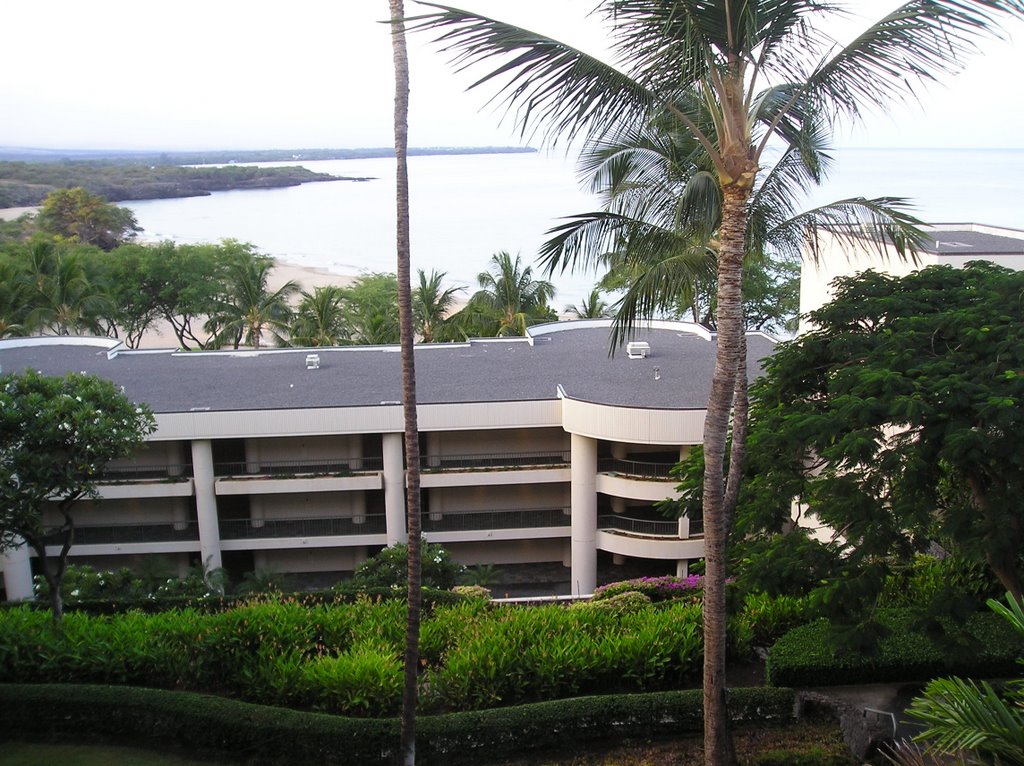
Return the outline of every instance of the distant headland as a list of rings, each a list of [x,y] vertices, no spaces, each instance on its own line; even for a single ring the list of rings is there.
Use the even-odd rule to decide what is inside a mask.
[[[341,181],[367,181],[371,178],[317,173],[300,166],[256,168],[251,163],[382,158],[394,156],[394,148],[169,151],[81,150],[9,147],[0,147],[0,208],[39,205],[49,192],[59,188],[82,187],[111,201],[120,201],[204,196],[216,191],[276,188],[312,182]],[[532,153],[535,149],[526,147],[422,147],[409,149],[409,156]],[[195,165],[217,165],[225,167],[187,167]]]

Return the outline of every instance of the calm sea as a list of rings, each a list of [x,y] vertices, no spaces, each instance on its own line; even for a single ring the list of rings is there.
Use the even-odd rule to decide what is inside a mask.
[[[312,170],[339,175],[373,177],[367,182],[312,183],[285,189],[222,192],[205,197],[124,203],[134,211],[148,238],[194,243],[231,238],[253,243],[264,253],[300,265],[324,269],[344,276],[376,271],[394,271],[394,161],[389,159],[301,162]],[[557,153],[411,157],[412,267],[447,272],[447,282],[476,288],[476,274],[486,269],[490,256],[501,249],[520,254],[531,265],[546,232],[562,217],[599,208],[596,198],[580,189],[571,159]],[[1024,150],[905,150],[849,149],[839,151],[828,182],[807,201],[810,206],[853,196],[899,196],[913,199],[916,215],[929,222],[974,222],[1024,229]],[[580,302],[595,281],[593,274],[554,275],[557,307]]]

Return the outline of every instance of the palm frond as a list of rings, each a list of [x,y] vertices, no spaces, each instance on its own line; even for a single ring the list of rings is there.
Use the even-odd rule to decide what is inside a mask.
[[[882,197],[873,199],[853,198],[838,201],[806,211],[776,228],[772,244],[779,248],[792,250],[797,244],[796,231],[804,232],[799,245],[805,245],[811,259],[817,264],[821,256],[821,244],[820,234],[824,232],[851,249],[871,248],[884,260],[893,256],[887,246],[891,246],[899,259],[918,263],[917,253],[929,239],[921,229],[923,222],[909,213],[912,206],[905,198]]]
[[[460,72],[496,57],[500,62],[469,86],[473,88],[494,83],[498,89],[490,101],[512,114],[521,134],[530,135],[543,125],[545,135],[553,144],[562,139],[572,140],[579,135],[599,134],[612,125],[633,122],[649,112],[660,99],[627,74],[604,62],[577,49],[546,36],[464,10],[432,3],[420,3],[438,10],[406,19],[409,30],[440,33],[435,39]]]
[[[892,103],[917,98],[917,85],[937,80],[940,75],[954,73],[960,70],[966,57],[977,51],[981,39],[1001,37],[1001,22],[1009,16],[1024,14],[1024,3],[1018,0],[911,0],[890,13],[820,65],[807,79],[804,91],[811,99],[835,113],[858,119],[865,108],[883,108]]]

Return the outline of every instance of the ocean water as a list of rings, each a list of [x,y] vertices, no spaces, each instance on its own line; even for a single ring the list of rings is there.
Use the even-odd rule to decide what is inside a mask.
[[[253,243],[262,252],[295,264],[318,268],[342,275],[395,270],[394,217],[394,159],[301,162],[317,172],[374,178],[364,182],[313,183],[285,189],[221,192],[205,197],[124,203],[134,211],[147,239],[170,239],[180,242],[215,242],[227,237]],[[541,152],[534,154],[416,156],[410,158],[412,268],[445,270],[448,283],[476,288],[476,275],[485,270],[492,254],[505,249],[532,264],[547,231],[563,217],[600,208],[598,199],[580,188],[571,157]],[[914,214],[928,222],[973,222],[1024,229],[1024,150],[846,149],[837,151],[829,179],[806,200],[809,206],[854,196],[889,196],[910,198]],[[593,273],[554,275],[557,308],[580,302],[597,279]]]

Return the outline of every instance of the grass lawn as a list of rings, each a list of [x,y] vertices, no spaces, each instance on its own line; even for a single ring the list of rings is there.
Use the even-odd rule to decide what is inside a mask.
[[[0,746],[0,766],[104,766],[211,766],[212,762],[191,760],[155,751],[128,747],[86,746],[63,744],[46,744],[11,742],[2,742]]]

